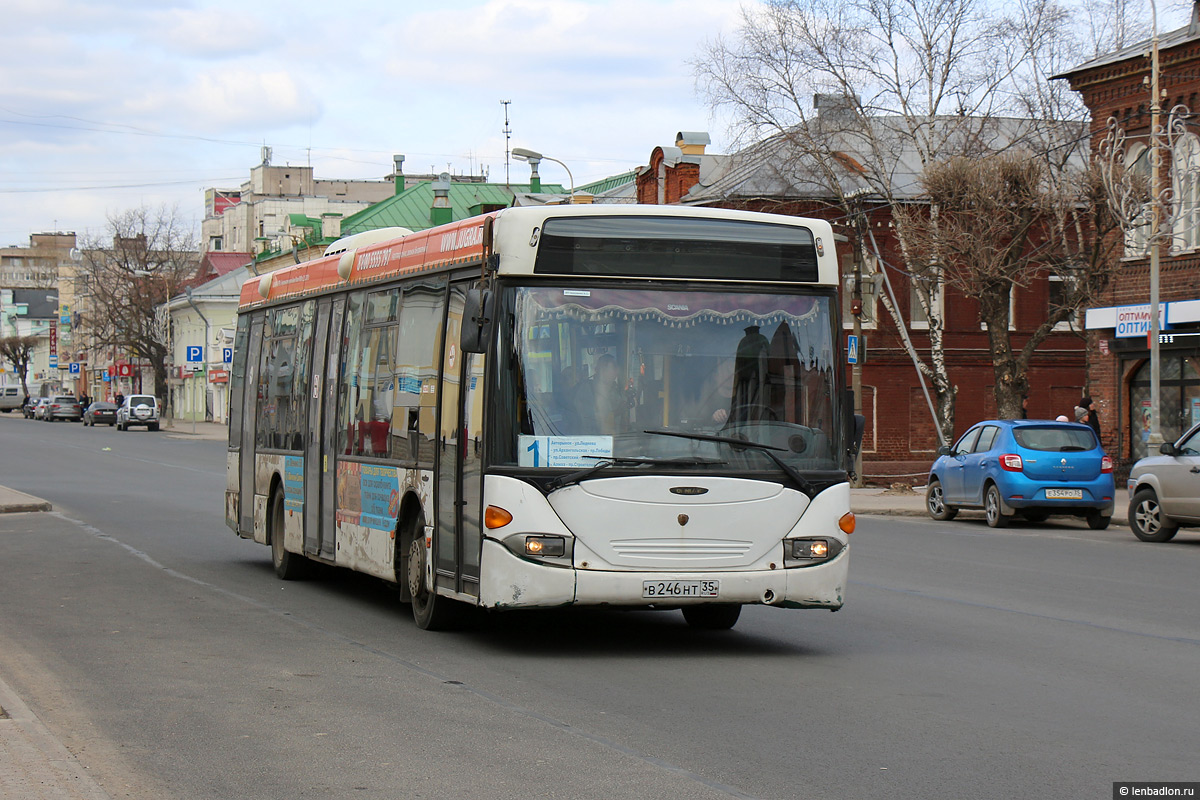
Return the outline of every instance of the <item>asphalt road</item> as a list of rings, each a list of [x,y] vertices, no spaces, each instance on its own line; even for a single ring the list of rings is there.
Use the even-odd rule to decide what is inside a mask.
[[[1115,780],[1195,781],[1200,657],[1200,535],[1183,531],[1168,545],[1140,544],[1122,527],[1099,532],[1067,524],[991,530],[979,519],[937,524],[917,518],[864,517],[853,537],[848,605],[838,613],[748,608],[732,633],[701,633],[687,628],[678,612],[545,612],[486,617],[466,631],[441,635],[418,630],[389,588],[371,579],[332,571],[302,584],[275,580],[266,547],[237,539],[223,523],[224,447],[220,442],[0,418],[0,484],[49,499],[56,512],[0,515],[0,674],[113,798],[554,798],[1108,798]]]

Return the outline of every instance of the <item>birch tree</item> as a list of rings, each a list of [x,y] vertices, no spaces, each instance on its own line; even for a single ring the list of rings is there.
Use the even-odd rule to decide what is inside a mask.
[[[1019,0],[1008,5],[972,0],[770,0],[743,8],[741,27],[733,39],[712,41],[693,64],[700,84],[713,108],[732,114],[740,141],[778,140],[787,156],[784,167],[796,187],[804,187],[848,216],[854,211],[848,198],[864,195],[893,209],[921,203],[935,233],[940,212],[923,193],[922,179],[929,167],[1019,149],[1061,169],[1085,163],[1086,139],[1065,148],[1060,122],[1083,119],[1082,105],[1046,82],[1052,58],[1071,58],[1079,46],[1067,33],[1065,9],[1048,0]],[[929,350],[920,356],[918,368],[931,382],[936,401],[935,420],[944,441],[953,437],[956,390],[946,361],[944,313],[940,301],[946,286],[945,263],[915,243],[910,216],[896,215],[893,233],[902,261],[892,266],[907,273],[928,323]],[[809,101],[815,94],[838,98],[837,114],[820,113]],[[969,289],[1007,296],[1012,287],[995,281]],[[885,296],[884,305],[898,327],[905,324],[895,303]]]
[[[987,330],[994,377],[993,390],[999,416],[1018,419],[1028,386],[1026,374],[1034,353],[1059,324],[1072,320],[1108,283],[1119,264],[1119,222],[1105,201],[1103,183],[1097,167],[1080,172],[1071,183],[1051,179],[1045,161],[1017,151],[981,158],[958,158],[927,168],[921,181],[931,207],[939,210],[935,221],[923,207],[909,206],[895,210],[908,232],[910,245],[919,259],[936,264],[948,287],[980,300],[980,319]],[[1062,291],[1045,316],[1022,343],[1013,343],[1011,332],[1013,287],[1023,287],[1048,274],[1056,276]]]

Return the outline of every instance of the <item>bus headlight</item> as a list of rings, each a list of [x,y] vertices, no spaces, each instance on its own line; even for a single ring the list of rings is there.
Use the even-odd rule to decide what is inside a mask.
[[[807,538],[803,539],[784,539],[785,567],[798,567],[809,566],[831,560],[841,552],[845,545],[840,540],[833,538]]]
[[[563,537],[553,536],[527,535],[525,539],[525,554],[537,557],[562,557],[565,553],[565,541]]]
[[[510,551],[521,557],[561,566],[570,566],[573,552],[573,538],[560,535],[535,533],[518,533],[505,538],[503,542]]]

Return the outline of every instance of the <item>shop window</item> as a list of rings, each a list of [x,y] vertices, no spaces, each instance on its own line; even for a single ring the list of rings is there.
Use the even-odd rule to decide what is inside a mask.
[[[1164,354],[1161,359],[1160,378],[1160,416],[1159,425],[1164,441],[1175,441],[1188,428],[1200,422],[1200,357],[1195,356]],[[1136,371],[1129,384],[1130,434],[1130,456],[1135,459],[1154,454],[1149,444],[1151,421],[1151,406],[1150,365],[1147,361]]]

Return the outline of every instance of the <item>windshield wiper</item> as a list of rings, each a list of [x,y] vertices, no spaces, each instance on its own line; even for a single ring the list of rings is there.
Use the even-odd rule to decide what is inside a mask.
[[[646,434],[667,436],[728,444],[732,446],[749,448],[761,451],[775,463],[795,484],[802,492],[811,498],[816,494],[814,485],[794,468],[782,460],[775,452],[788,452],[786,448],[764,444],[738,438],[699,433],[664,430],[644,430]]]
[[[617,465],[723,465],[727,462],[722,460],[691,457],[667,459],[643,457],[616,457],[584,456],[588,458],[601,458],[595,465],[575,472],[560,476],[548,482],[545,487],[547,492],[551,492],[559,488],[578,483],[601,471]]]

